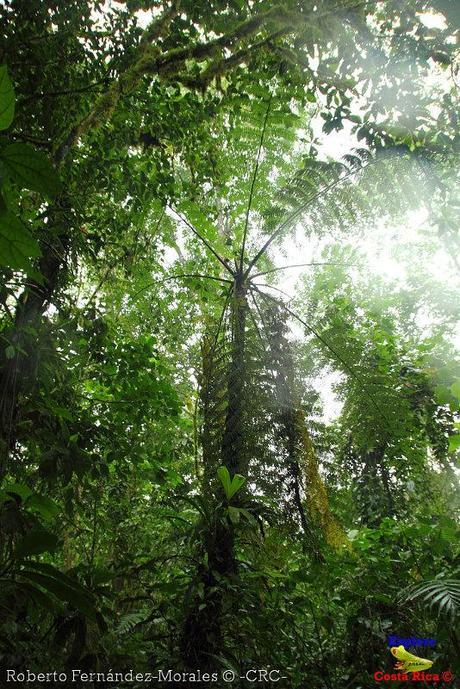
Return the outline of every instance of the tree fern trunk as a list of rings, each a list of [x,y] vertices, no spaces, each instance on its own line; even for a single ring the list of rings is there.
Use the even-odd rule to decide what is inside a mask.
[[[232,316],[232,344],[231,359],[228,372],[227,392],[228,402],[225,426],[222,443],[222,462],[228,469],[231,476],[237,473],[246,474],[246,467],[243,428],[243,403],[245,372],[245,335],[247,306],[245,288],[241,281],[237,278],[235,282]]]
[[[222,584],[237,571],[235,555],[235,535],[233,525],[224,518],[218,507],[223,499],[220,487],[212,474],[216,469],[213,449],[203,447],[203,460],[212,462],[212,467],[204,466],[204,473],[208,478],[205,483],[209,498],[211,518],[202,525],[202,550],[207,559],[197,573],[197,588],[201,593],[195,596],[184,624],[181,645],[181,651],[184,663],[189,668],[213,669],[216,664],[215,657],[221,655],[223,646],[222,621],[224,597]],[[245,289],[242,280],[235,281],[231,315],[232,333],[231,351],[226,373],[226,388],[227,404],[221,444],[219,462],[227,467],[231,476],[246,472],[246,458],[243,428],[245,364],[245,339],[247,306]],[[205,389],[203,442],[214,442],[213,430],[205,425],[213,423],[209,407],[210,401]],[[210,385],[206,377],[215,376],[209,361],[209,348],[205,344],[203,351],[203,386]]]

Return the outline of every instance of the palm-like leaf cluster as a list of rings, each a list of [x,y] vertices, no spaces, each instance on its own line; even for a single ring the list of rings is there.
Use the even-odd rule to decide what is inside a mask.
[[[401,597],[401,602],[414,602],[432,611],[437,610],[438,614],[454,619],[457,618],[460,612],[460,580],[452,578],[446,578],[424,581],[412,586],[404,592]]]

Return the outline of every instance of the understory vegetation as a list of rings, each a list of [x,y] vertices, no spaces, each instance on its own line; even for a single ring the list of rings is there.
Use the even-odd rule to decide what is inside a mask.
[[[376,671],[395,672],[387,637],[435,639],[434,647],[408,650],[434,661],[432,672],[460,674],[459,468],[460,431],[458,118],[460,6],[456,0],[285,0],[125,0],[5,0],[0,6],[0,658],[3,685],[7,672],[70,672],[62,686],[144,687],[145,681],[115,679],[114,673],[181,672],[168,686],[254,686],[251,668],[275,670],[261,685],[294,689],[370,689]],[[70,682],[73,668],[101,674],[99,680]],[[201,683],[193,675],[199,670],[220,679]],[[234,673],[234,682],[222,684],[223,671]],[[391,678],[384,686],[414,686]],[[51,686],[38,680],[26,686]]]

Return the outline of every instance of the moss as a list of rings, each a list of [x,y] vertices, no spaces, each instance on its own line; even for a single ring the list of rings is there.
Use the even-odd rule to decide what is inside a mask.
[[[319,525],[327,543],[335,549],[339,549],[350,544],[345,532],[330,511],[327,491],[319,472],[318,464],[313,444],[307,428],[303,411],[299,409],[297,413],[296,423],[300,442],[300,463],[304,472],[307,496],[306,501],[308,512],[313,521]]]
[[[78,127],[77,135],[80,136],[86,133],[91,129],[96,129],[111,117],[118,103],[120,95],[118,84],[113,84],[105,94],[99,98],[94,108],[85,119],[83,119]]]

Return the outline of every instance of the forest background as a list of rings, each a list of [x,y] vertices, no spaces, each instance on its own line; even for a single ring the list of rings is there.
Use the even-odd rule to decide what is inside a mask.
[[[277,668],[287,679],[264,686],[360,689],[375,686],[374,671],[393,667],[387,636],[436,638],[433,670],[460,672],[459,610],[458,457],[460,442],[458,115],[460,5],[454,0],[307,0],[123,2],[4,0],[0,12],[0,665],[18,671],[81,668],[93,671],[232,671],[238,679],[248,668]],[[252,687],[250,680],[236,679],[232,687]],[[138,686],[107,681],[96,686]]]

